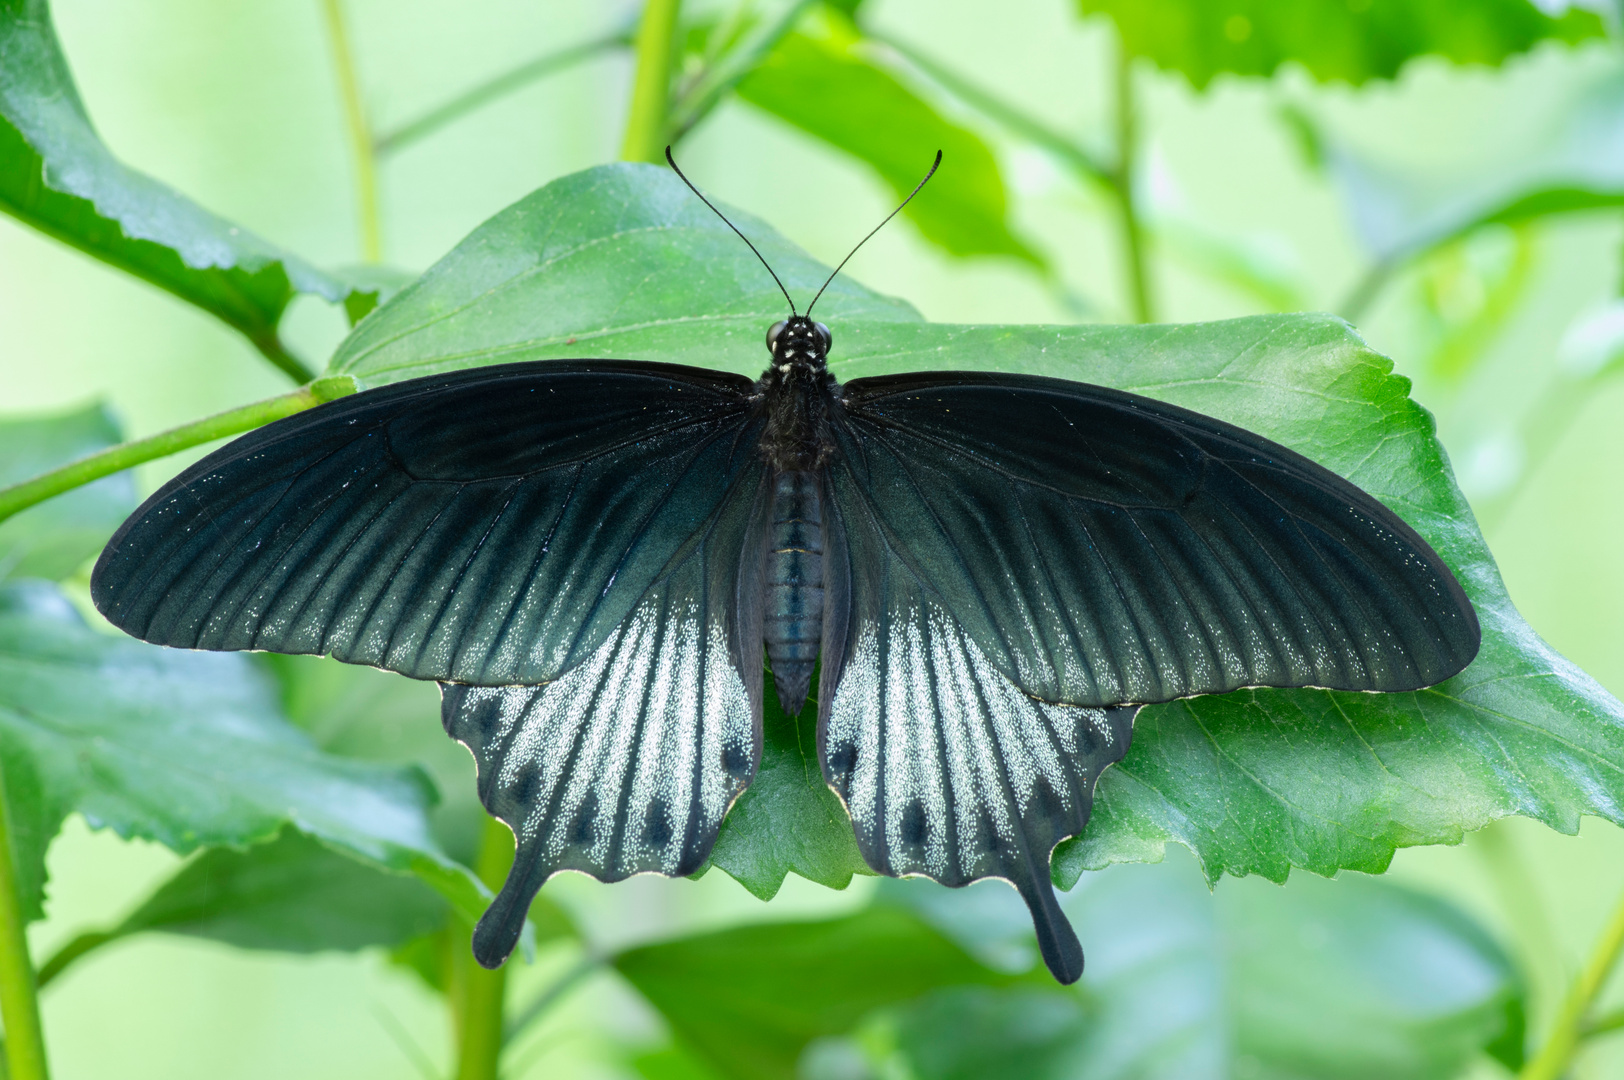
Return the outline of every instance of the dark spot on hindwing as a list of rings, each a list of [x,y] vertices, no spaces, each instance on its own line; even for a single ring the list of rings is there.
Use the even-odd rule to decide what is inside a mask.
[[[1066,808],[1064,802],[1045,776],[1039,775],[1033,785],[1030,807],[1025,817],[1038,816],[1046,820],[1063,826],[1067,819]]]
[[[585,846],[593,842],[595,834],[595,821],[598,809],[597,793],[589,791],[584,798],[575,821],[569,830],[569,843]]]
[[[743,746],[730,742],[723,745],[721,757],[723,770],[730,776],[736,778],[743,778],[748,774],[750,766],[750,756]]]
[[[900,827],[901,839],[904,844],[916,846],[925,844],[928,833],[926,813],[922,800],[914,799],[907,806],[902,816]]]
[[[857,748],[854,743],[844,742],[829,748],[827,756],[828,765],[832,775],[843,780],[850,775],[856,766]]]
[[[501,698],[495,695],[488,695],[479,700],[473,707],[459,707],[454,714],[456,731],[449,732],[452,736],[468,745],[477,753],[483,750],[499,726]]]
[[[644,843],[649,847],[659,849],[669,845],[673,835],[667,812],[665,800],[657,798],[650,803],[645,814],[643,833]]]
[[[984,806],[978,810],[975,837],[975,849],[978,854],[991,855],[998,853],[1004,845],[996,824],[992,816]]]
[[[530,806],[535,795],[537,787],[540,782],[540,766],[536,763],[532,762],[522,766],[508,792],[509,796],[518,804],[526,807]]]

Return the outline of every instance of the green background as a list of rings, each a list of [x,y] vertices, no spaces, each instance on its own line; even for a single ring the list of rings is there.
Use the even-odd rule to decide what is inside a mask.
[[[1141,179],[1169,229],[1152,262],[1160,319],[1185,322],[1269,310],[1257,292],[1224,284],[1199,268],[1200,243],[1173,241],[1180,228],[1248,252],[1305,309],[1336,309],[1370,260],[1339,190],[1310,167],[1278,111],[1293,102],[1413,186],[1518,169],[1585,88],[1624,70],[1615,45],[1543,46],[1495,71],[1416,60],[1391,85],[1315,87],[1290,69],[1271,85],[1219,77],[1203,96],[1174,74],[1139,72],[1147,150]],[[63,0],[53,14],[96,128],[119,157],[323,267],[358,262],[351,165],[329,51],[316,3],[226,5],[170,0],[122,6]],[[42,1000],[58,1077],[411,1077],[396,1029],[443,1062],[449,1036],[440,1002],[378,954],[294,958],[152,935],[120,944],[66,975]],[[1615,213],[1560,217],[1517,235],[1501,230],[1398,276],[1359,322],[1360,331],[1417,383],[1416,397],[1434,410],[1467,494],[1488,509],[1506,472],[1498,449],[1559,371],[1562,339],[1576,320],[1616,295],[1622,229]],[[284,390],[287,382],[234,333],[168,296],[0,218],[0,411],[10,415],[108,401],[133,437]],[[417,272],[486,218],[545,181],[618,155],[631,60],[613,53],[509,96],[388,160],[381,173],[385,260]],[[1617,694],[1624,693],[1624,564],[1615,553],[1624,522],[1624,387],[1603,385],[1583,404],[1517,497],[1483,521],[1514,601],[1541,635]],[[1615,828],[1591,821],[1575,839],[1511,820],[1454,848],[1405,849],[1392,876],[1456,900],[1497,930],[1529,968],[1538,1007],[1550,1009],[1624,885],[1624,844]],[[616,27],[621,11],[601,5],[437,4],[353,0],[346,7],[373,122],[387,130],[495,71]],[[1109,27],[1050,0],[998,4],[876,0],[864,15],[1073,134],[1109,131]],[[684,144],[683,167],[713,195],[760,217],[831,265],[893,205],[891,188],[869,171],[744,103],[727,102]],[[1015,258],[951,261],[904,221],[880,233],[849,268],[854,277],[937,320],[963,322],[1073,321],[1078,315],[1034,268]],[[794,879],[767,905],[719,873],[695,882],[642,879],[607,888],[571,875],[551,887],[605,948],[738,921],[850,910],[862,902],[869,878],[838,894]],[[1062,178],[1047,159],[969,119],[995,149],[1011,189],[1014,230],[1049,258],[1094,319],[1126,319],[1116,232],[1103,199]],[[178,862],[167,850],[92,832],[76,819],[52,851],[48,919],[30,930],[39,956],[84,926],[116,919]],[[513,1075],[601,1075],[615,1045],[660,1040],[660,1022],[633,995],[601,976],[515,1049]],[[1484,306],[1499,269],[1519,243],[1529,267],[1521,293],[1461,368],[1440,360],[1440,340]],[[343,314],[314,299],[297,299],[288,339],[304,357],[322,359],[344,332]],[[430,691],[398,695],[402,740],[441,739]],[[1494,881],[1495,860],[1512,858],[1543,915],[1516,919]],[[1617,1075],[1624,1053],[1605,1042],[1581,1061],[1579,1077]],[[144,492],[184,461],[170,458],[137,474]],[[514,998],[548,981],[546,968],[517,974]],[[1225,879],[1218,890],[1274,886]]]

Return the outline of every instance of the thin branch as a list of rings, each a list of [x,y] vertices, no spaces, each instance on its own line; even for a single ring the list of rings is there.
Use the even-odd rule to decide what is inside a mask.
[[[39,969],[36,981],[36,989],[42,990],[65,970],[71,964],[94,951],[126,936],[121,930],[89,931],[79,934],[57,950]]]
[[[668,142],[671,77],[678,23],[679,0],[646,0],[635,39],[636,69],[621,154],[622,160],[658,163]]]
[[[362,261],[373,263],[381,262],[381,232],[374,143],[365,113],[356,66],[340,0],[323,0],[323,8],[354,161]]]
[[[1137,114],[1132,75],[1132,59],[1125,45],[1119,42],[1116,63],[1116,91],[1117,159],[1111,182],[1118,199],[1126,261],[1126,271],[1135,320],[1141,323],[1154,321],[1147,272],[1143,229],[1136,204],[1134,170],[1137,151]]]
[[[1392,259],[1382,259],[1372,265],[1335,309],[1338,314],[1349,322],[1356,324],[1392,277],[1399,263]]]
[[[1568,1070],[1585,1028],[1585,1020],[1596,998],[1605,986],[1624,948],[1624,896],[1620,902],[1598,940],[1590,958],[1571,986],[1551,1031],[1539,1053],[1527,1064],[1519,1075],[1519,1080],[1559,1080]]]
[[[280,370],[286,374],[297,384],[309,383],[317,374],[299,359],[287,351],[276,331],[273,327],[262,335],[258,334],[250,335],[250,341],[261,354]]]
[[[476,962],[471,951],[471,943],[459,942],[453,961],[453,1008],[458,1021],[458,1054],[456,1080],[497,1080],[501,1055],[504,1047],[504,1010],[507,970],[505,965],[490,971]],[[481,879],[494,891],[500,888],[514,858],[513,833],[497,819],[486,818],[475,869]]]
[[[26,928],[3,773],[0,768],[0,1020],[4,1024],[7,1076],[12,1080],[48,1080],[46,1052],[38,1005],[35,976],[28,950]]]
[[[399,151],[486,105],[547,76],[617,47],[628,47],[632,42],[631,33],[623,30],[538,57],[480,84],[420,116],[376,138],[373,145],[374,152],[381,156]]]
[[[705,70],[671,107],[670,142],[677,143],[702,121],[739,82],[753,71],[792,30],[803,15],[817,0],[797,0],[786,8],[774,22],[743,45],[722,56]]]
[[[601,958],[590,955],[582,958],[539,994],[514,1018],[506,1026],[506,1040],[511,1043],[542,1017],[580,980],[598,969],[602,962]]]
[[[1624,1029],[1624,1008],[1603,1014],[1585,1025],[1582,1032],[1582,1037],[1587,1039],[1612,1033],[1619,1030]]]
[[[870,31],[868,37],[892,49],[951,94],[1017,136],[1052,154],[1086,179],[1108,186],[1115,186],[1114,170],[1067,136],[956,72],[951,68],[898,38]]]
[[[350,376],[331,376],[316,381],[292,392],[231,410],[145,438],[116,445],[33,478],[0,489],[0,521],[42,501],[125,469],[227,436],[238,434],[356,391],[360,385]]]

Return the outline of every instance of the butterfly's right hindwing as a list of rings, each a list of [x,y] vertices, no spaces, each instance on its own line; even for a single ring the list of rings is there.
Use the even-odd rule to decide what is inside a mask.
[[[646,871],[681,877],[697,870],[708,857],[727,809],[752,779],[761,754],[762,677],[759,610],[741,581],[759,561],[761,465],[742,475],[686,553],[633,607],[630,614],[581,662],[547,685],[498,687],[443,684],[442,716],[447,732],[470,748],[479,767],[479,796],[489,812],[512,827],[518,842],[513,870],[474,934],[475,954],[483,964],[494,967],[510,954],[536,891],[558,870],[574,869],[608,882]]]
[[[98,607],[114,624],[147,641],[179,647],[326,654],[423,678],[487,685],[548,682],[598,650],[649,588],[677,564],[758,458],[759,425],[749,415],[750,381],[734,375],[656,364],[575,361],[482,368],[405,382],[322,406],[245,436],[189,469],[154,495],[115,535],[96,566],[91,589]]]

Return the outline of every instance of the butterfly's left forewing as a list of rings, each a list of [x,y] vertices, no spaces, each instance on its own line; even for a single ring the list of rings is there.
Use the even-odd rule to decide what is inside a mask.
[[[486,966],[496,966],[512,951],[535,893],[553,873],[570,868],[609,882],[647,871],[681,877],[697,870],[711,852],[723,816],[754,775],[761,751],[760,606],[751,592],[746,553],[761,548],[763,467],[743,471],[684,557],[638,600],[628,617],[583,661],[546,685],[495,687],[443,684],[442,718],[447,732],[470,748],[479,766],[479,797],[489,812],[512,827],[518,843],[513,870],[474,934],[475,955]]]

